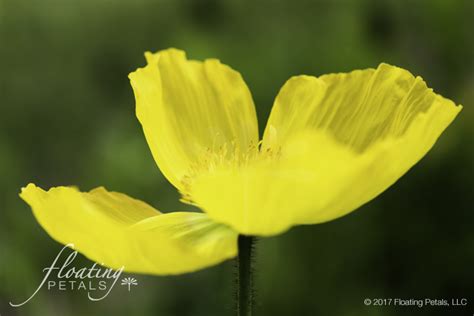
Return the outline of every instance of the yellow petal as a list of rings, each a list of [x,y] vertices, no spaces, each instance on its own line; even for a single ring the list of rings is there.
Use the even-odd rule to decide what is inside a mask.
[[[213,265],[235,256],[237,251],[237,234],[227,227],[212,221],[203,213],[180,212],[163,214],[147,204],[120,193],[110,192],[101,187],[88,192],[82,192],[70,187],[55,187],[46,192],[32,183],[22,189],[20,196],[32,207],[34,214],[38,221],[51,237],[62,244],[74,244],[75,248],[91,260],[112,268],[117,269],[123,266],[125,271],[160,275],[190,272]]]
[[[227,224],[242,233],[256,235],[271,235],[279,233],[296,224],[313,224],[331,220],[348,213],[377,196],[391,185],[424,156],[462,108],[432,92],[421,79],[400,68],[382,64],[378,68],[344,74],[325,75],[320,78],[301,76],[290,79],[284,86],[277,97],[264,136],[262,152],[258,158],[240,166],[215,168],[207,174],[203,174],[194,181],[190,195],[214,220]]]
[[[457,107],[449,100],[444,99],[428,88],[422,78],[414,76],[404,69],[386,64],[380,64],[377,69],[358,70],[348,73],[344,73],[324,75],[318,78],[310,76],[298,76],[292,78],[285,83],[275,101],[263,138],[264,147],[272,146],[277,147],[296,134],[303,131],[326,131],[336,138],[338,142],[348,146],[355,151],[362,152],[376,142],[389,138],[394,138],[402,136],[418,116],[429,111],[432,106],[436,106],[440,103],[447,104],[443,107],[447,115],[457,114],[462,107]],[[272,138],[270,130],[274,129]],[[443,131],[447,124],[439,132]]]
[[[245,153],[248,149],[256,146],[258,141],[258,129],[255,109],[251,95],[240,74],[217,60],[211,59],[202,62],[186,59],[185,52],[174,49],[168,49],[154,54],[146,53],[148,64],[129,75],[136,99],[136,112],[155,160],[163,173],[173,185],[185,192],[186,182],[207,159],[210,153],[221,155],[223,151]]]

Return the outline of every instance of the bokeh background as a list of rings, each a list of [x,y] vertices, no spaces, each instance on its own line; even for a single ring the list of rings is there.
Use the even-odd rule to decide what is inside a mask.
[[[14,310],[7,303],[27,298],[43,278],[42,268],[49,266],[61,247],[40,228],[27,205],[18,197],[19,189],[30,181],[45,187],[74,184],[85,190],[101,185],[146,201],[163,211],[186,210],[178,201],[178,194],[157,169],[134,114],[134,101],[127,74],[144,63],[143,52],[175,47],[185,49],[192,59],[216,57],[241,72],[253,94],[262,131],[278,90],[290,76],[304,73],[314,75],[376,66],[383,61],[401,66],[424,78],[435,91],[464,105],[464,109],[430,153],[405,176],[378,198],[345,217],[325,224],[294,228],[283,235],[258,241],[256,267],[257,315],[470,315],[474,312],[473,111],[474,94],[473,1],[438,0],[424,1],[330,1],[146,0],[124,1],[100,0],[0,0],[0,315],[141,315],[207,315],[233,315],[233,261],[192,274],[169,277],[135,276],[139,283],[129,294],[124,287],[116,286],[108,298],[99,302],[90,302],[83,291],[41,291],[31,302]],[[470,298],[468,308],[366,307],[362,302],[366,298]],[[78,266],[92,264],[81,257]]]

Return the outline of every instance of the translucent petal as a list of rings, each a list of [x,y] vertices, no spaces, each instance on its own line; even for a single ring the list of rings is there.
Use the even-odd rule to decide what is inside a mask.
[[[136,99],[136,112],[155,160],[163,173],[173,185],[185,192],[188,179],[198,172],[210,154],[217,153],[221,156],[223,151],[227,151],[228,155],[247,152],[249,148],[256,147],[258,140],[258,128],[255,110],[251,95],[240,74],[217,60],[211,59],[202,62],[186,59],[185,52],[174,49],[169,49],[154,54],[146,53],[148,64],[129,75]]]
[[[444,99],[432,91],[420,77],[415,77],[409,72],[401,68],[381,63],[377,69],[358,70],[348,73],[343,73],[324,75],[318,78],[310,76],[297,76],[292,78],[285,83],[275,101],[264,135],[263,141],[265,146],[279,145],[299,132],[308,130],[326,131],[333,136],[341,143],[348,146],[355,151],[362,152],[378,141],[382,141],[387,138],[395,138],[403,135],[418,115],[425,113],[434,105],[440,103],[447,103],[444,107],[447,113],[461,111],[450,100]]]
[[[40,224],[52,238],[63,244],[73,243],[76,249],[90,259],[100,264],[117,269],[123,266],[125,271],[160,275],[185,273],[208,267],[235,256],[237,252],[237,234],[227,227],[212,221],[203,213],[180,212],[162,214],[147,204],[120,193],[110,192],[101,187],[88,192],[82,192],[70,187],[56,187],[46,191],[30,183],[19,195],[32,207],[34,214]]]
[[[193,183],[190,195],[192,200],[205,209],[208,215],[215,220],[229,225],[241,233],[256,235],[271,235],[279,233],[296,224],[313,224],[331,220],[348,213],[372,199],[389,187],[426,154],[446,127],[450,124],[461,109],[452,102],[432,92],[421,79],[400,68],[382,64],[378,68],[344,74],[325,75],[319,78],[304,76],[292,78],[284,85],[276,99],[264,136],[262,150],[258,158],[237,166],[215,168],[208,173],[197,178]]]

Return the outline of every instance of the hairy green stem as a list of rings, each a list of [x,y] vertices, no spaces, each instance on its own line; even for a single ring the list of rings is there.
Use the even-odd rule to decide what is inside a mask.
[[[253,307],[253,266],[252,268],[253,260],[253,247],[255,238],[250,236],[239,235],[238,240],[237,276],[237,316],[251,316]]]

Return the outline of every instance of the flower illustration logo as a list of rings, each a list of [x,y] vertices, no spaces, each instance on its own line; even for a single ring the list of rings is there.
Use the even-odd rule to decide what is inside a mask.
[[[129,277],[127,278],[122,279],[121,284],[122,285],[127,285],[128,287],[128,291],[130,291],[131,285],[138,285],[138,283],[136,279],[134,278]]]

